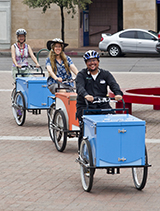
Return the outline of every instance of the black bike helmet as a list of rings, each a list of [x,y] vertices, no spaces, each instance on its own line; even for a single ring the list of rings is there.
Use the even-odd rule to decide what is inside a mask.
[[[97,58],[98,62],[99,61],[99,57],[100,57],[98,52],[97,52],[94,50],[90,50],[86,52],[83,57],[85,61],[85,62],[90,59],[93,58]]]

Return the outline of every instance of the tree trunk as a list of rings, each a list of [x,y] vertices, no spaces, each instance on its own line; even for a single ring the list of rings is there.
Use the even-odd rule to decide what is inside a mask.
[[[61,37],[64,42],[64,17],[63,6],[60,6],[61,12]]]

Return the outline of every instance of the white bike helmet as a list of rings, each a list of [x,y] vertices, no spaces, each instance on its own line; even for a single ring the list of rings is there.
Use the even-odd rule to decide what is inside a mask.
[[[16,33],[17,36],[21,35],[25,35],[25,37],[27,33],[25,29],[20,28],[20,29],[17,30]]]
[[[97,58],[99,62],[99,57],[100,57],[98,52],[97,52],[94,50],[90,50],[86,52],[83,57],[85,61],[85,62],[90,59],[93,58]]]

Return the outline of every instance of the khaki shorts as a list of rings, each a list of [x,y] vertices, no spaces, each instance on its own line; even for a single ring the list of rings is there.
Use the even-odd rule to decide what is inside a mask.
[[[14,67],[13,65],[12,70],[12,76],[14,79],[15,81],[16,75],[18,72],[17,67]],[[19,69],[19,73],[29,73],[30,72],[29,68],[27,68],[24,70]],[[32,75],[24,75],[24,77],[29,77]],[[18,75],[17,77],[22,77],[22,75]]]

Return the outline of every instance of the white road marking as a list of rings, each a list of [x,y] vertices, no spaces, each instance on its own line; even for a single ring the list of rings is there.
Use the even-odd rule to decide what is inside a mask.
[[[10,92],[14,89],[0,89],[0,92]]]
[[[51,139],[48,135],[48,137],[42,136],[0,136],[0,140],[13,140],[28,141],[51,141]],[[148,143],[160,143],[160,139],[146,139],[145,142]],[[77,141],[77,138],[68,138],[68,141]]]
[[[42,136],[0,136],[0,140],[13,140],[28,141],[51,141],[51,139],[48,135],[48,137]],[[67,142],[68,140],[71,141],[77,141],[77,138],[68,138]]]

